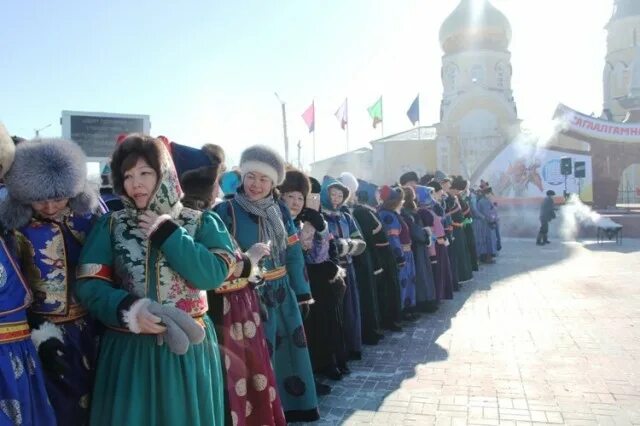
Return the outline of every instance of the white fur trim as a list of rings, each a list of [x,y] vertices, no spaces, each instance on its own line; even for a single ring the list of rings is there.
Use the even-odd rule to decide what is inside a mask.
[[[39,346],[50,338],[54,338],[64,343],[64,338],[61,329],[53,323],[47,321],[38,327],[38,328],[31,331],[31,339],[37,351]]]
[[[349,251],[349,242],[345,239],[341,238],[337,238],[336,243],[338,251],[338,257],[343,257],[347,255]]]
[[[332,283],[337,281],[338,279],[347,277],[346,276],[346,271],[344,268],[340,267],[339,266],[335,275],[330,281]]]
[[[151,300],[146,298],[141,299],[133,303],[129,309],[123,312],[123,318],[125,323],[131,332],[138,334],[141,332],[140,326],[138,322],[137,317],[141,310],[146,307],[150,304]]]
[[[257,161],[246,161],[240,165],[241,176],[243,181],[246,174],[250,172],[257,172],[266,175],[273,181],[274,185],[279,185],[278,173],[276,169],[265,163]]]

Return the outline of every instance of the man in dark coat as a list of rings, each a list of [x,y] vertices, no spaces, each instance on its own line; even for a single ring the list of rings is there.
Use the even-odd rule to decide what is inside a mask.
[[[541,245],[549,244],[548,235],[548,225],[550,221],[556,218],[554,204],[553,196],[555,196],[555,192],[553,190],[549,190],[546,192],[546,196],[541,205],[540,212],[540,217],[539,215],[541,226],[537,237],[536,244]]]

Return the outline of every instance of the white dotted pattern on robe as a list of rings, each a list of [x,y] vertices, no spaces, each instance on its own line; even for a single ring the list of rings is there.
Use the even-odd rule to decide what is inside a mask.
[[[253,385],[255,390],[260,391],[262,391],[266,389],[268,383],[267,380],[266,376],[262,374],[255,374],[252,379]]]
[[[235,391],[238,396],[245,396],[247,393],[247,386],[246,379],[242,378],[236,382],[235,387]]]

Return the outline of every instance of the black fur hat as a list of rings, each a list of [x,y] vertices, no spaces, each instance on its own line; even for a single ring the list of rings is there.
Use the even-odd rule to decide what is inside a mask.
[[[461,191],[465,191],[468,185],[468,181],[461,176],[455,176],[452,181],[451,188],[457,190]]]
[[[304,198],[309,194],[311,188],[311,184],[306,174],[301,171],[294,169],[290,169],[286,171],[284,182],[279,186],[280,193],[283,193],[295,191],[301,192]]]
[[[404,173],[400,176],[399,181],[400,185],[405,185],[409,182],[414,181],[418,184],[419,180],[417,173],[413,171],[412,171]]]
[[[4,178],[9,197],[0,204],[0,219],[7,228],[17,228],[27,223],[33,215],[31,202],[65,198],[69,198],[69,206],[74,213],[85,214],[95,211],[98,205],[98,193],[97,188],[92,188],[87,179],[87,171],[86,158],[83,151],[76,143],[61,139],[37,139],[23,142],[16,146],[14,160],[11,168]]]
[[[309,180],[311,185],[310,192],[314,194],[320,194],[322,187],[319,181],[315,178],[311,176],[309,176]]]
[[[435,180],[430,180],[432,181],[428,182],[426,186],[433,188],[435,192],[442,190],[442,185],[441,187],[440,183]]]

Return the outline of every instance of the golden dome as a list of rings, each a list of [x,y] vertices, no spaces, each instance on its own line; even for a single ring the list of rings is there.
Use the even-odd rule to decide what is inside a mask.
[[[478,49],[507,50],[512,36],[510,23],[504,14],[496,8],[487,0],[462,0],[456,8],[446,19],[441,26],[439,36],[440,43],[445,53],[453,53],[465,50]]]

